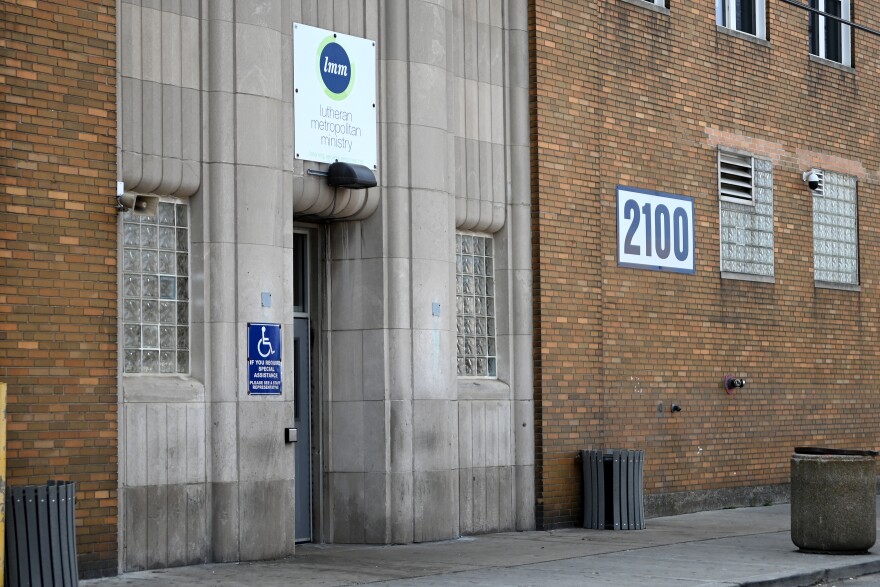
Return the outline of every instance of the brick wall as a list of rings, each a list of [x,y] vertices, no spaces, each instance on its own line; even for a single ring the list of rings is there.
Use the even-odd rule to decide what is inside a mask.
[[[8,382],[8,484],[41,484],[50,478],[77,481],[77,538],[81,575],[86,577],[115,573],[117,566],[117,407],[116,403],[117,217],[114,205],[116,171],[115,0],[83,1],[10,0],[3,3],[0,33],[0,240],[0,380]]]
[[[625,1],[532,0],[532,139],[538,521],[545,528],[577,524],[581,519],[581,468],[575,454],[582,448],[645,448],[647,493],[651,496],[715,494],[788,483],[790,450],[799,444],[876,449],[880,422],[880,397],[874,383],[880,375],[880,256],[878,250],[880,75],[880,38],[855,32],[855,74],[809,60],[806,12],[780,2],[768,3],[768,44],[746,40],[716,29],[714,0],[672,1],[668,15]],[[720,278],[717,146],[745,149],[773,161],[775,212],[775,282],[765,283]],[[618,184],[694,197],[696,218],[696,275],[618,268],[615,190]],[[856,292],[814,287],[812,197],[800,174],[813,166],[857,175],[861,290]],[[880,29],[877,0],[860,3],[856,22]],[[748,378],[748,386],[729,396],[721,383],[728,372]],[[668,411],[673,401],[684,408],[677,416]]]

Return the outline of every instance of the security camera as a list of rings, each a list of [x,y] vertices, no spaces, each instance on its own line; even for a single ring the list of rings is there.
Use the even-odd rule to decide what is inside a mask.
[[[811,170],[803,173],[803,179],[808,185],[809,189],[814,191],[818,189],[820,185],[820,179],[817,173]]]
[[[746,380],[742,378],[735,377],[731,375],[726,375],[724,382],[724,387],[728,394],[733,393],[733,390],[744,388],[746,385]]]

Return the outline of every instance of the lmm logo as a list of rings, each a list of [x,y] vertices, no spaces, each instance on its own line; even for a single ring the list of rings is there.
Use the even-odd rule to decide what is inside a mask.
[[[318,69],[326,94],[334,100],[344,100],[350,93],[354,84],[354,68],[345,49],[335,41],[335,35],[324,40],[318,48]]]

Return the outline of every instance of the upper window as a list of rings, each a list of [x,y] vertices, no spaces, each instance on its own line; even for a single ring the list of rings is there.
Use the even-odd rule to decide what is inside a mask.
[[[766,38],[765,0],[716,0],[716,13],[717,23],[721,26],[761,38]]]
[[[160,201],[156,216],[126,213],[123,218],[123,309],[123,371],[127,374],[180,374],[189,372],[189,254],[188,207],[184,203],[173,201]]]
[[[718,151],[719,172],[718,176],[720,205],[721,253],[721,272],[763,278],[772,278],[774,274],[773,189],[771,160],[725,151]]]
[[[810,12],[810,52],[815,55],[851,67],[851,27],[842,23],[838,20]],[[850,0],[810,0],[810,7],[840,18],[846,21],[850,21],[851,5]]]
[[[494,268],[493,241],[491,237],[458,233],[456,237],[456,318],[457,340],[457,376],[462,377],[497,377],[497,353],[496,346]]]
[[[855,177],[827,171],[814,170],[820,178],[819,187],[813,191],[814,265],[814,279],[818,282],[855,286],[859,284],[857,214],[857,182]]]
[[[667,8],[668,8],[668,0],[642,0],[652,4],[662,7]]]

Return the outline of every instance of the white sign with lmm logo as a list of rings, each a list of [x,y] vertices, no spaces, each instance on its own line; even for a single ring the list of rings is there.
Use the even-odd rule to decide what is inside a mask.
[[[376,67],[376,42],[301,24],[293,24],[294,102],[294,146],[296,159],[328,163],[339,161],[366,166],[374,170],[377,164]]]

